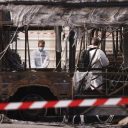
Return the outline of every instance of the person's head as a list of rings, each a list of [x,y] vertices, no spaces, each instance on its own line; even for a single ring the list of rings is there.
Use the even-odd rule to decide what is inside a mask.
[[[44,51],[43,50],[45,46],[45,41],[43,40],[39,40],[38,43],[38,47],[40,51]]]
[[[92,40],[92,45],[97,46],[100,44],[100,39],[96,37],[95,36]]]

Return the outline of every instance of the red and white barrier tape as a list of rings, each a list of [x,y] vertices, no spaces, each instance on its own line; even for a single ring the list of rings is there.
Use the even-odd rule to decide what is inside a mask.
[[[40,101],[24,102],[16,102],[0,103],[0,110],[18,110],[31,109],[35,109],[52,108],[60,108],[81,107],[98,106],[115,106],[124,105],[128,104],[128,98],[102,98],[100,99],[84,99],[72,100],[68,100],[52,101]]]

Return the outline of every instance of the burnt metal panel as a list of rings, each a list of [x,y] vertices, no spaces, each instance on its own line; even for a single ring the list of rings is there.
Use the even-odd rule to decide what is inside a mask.
[[[10,96],[14,95],[14,94],[19,88],[24,87],[33,86],[37,86],[48,87],[52,93],[60,99],[64,97],[68,97],[67,98],[71,97],[72,88],[71,79],[68,75],[69,74],[64,73],[52,72],[43,72],[39,71],[35,72],[27,71],[25,72],[1,72],[0,75],[0,98],[3,100],[7,100]]]
[[[13,25],[16,26],[21,26],[28,25],[28,23],[31,27],[32,25],[49,26],[81,26],[100,27],[105,27],[104,25],[109,26],[107,27],[114,26],[118,26],[118,27],[123,24],[128,24],[128,18],[127,20],[128,11],[127,7],[128,5],[128,1],[126,5],[126,3],[124,4],[126,7],[121,8],[120,2],[118,7],[108,8],[111,7],[109,3],[107,3],[109,6],[105,8],[106,7],[103,8],[95,7],[96,4],[93,3],[91,4],[95,4],[93,8],[85,6],[83,6],[84,4],[82,3],[76,3],[76,6],[80,5],[78,4],[81,4],[80,8],[74,7],[73,5],[75,5],[74,3],[70,3],[72,4],[72,7],[68,2],[67,4],[69,7],[53,5],[40,5],[42,4],[34,5],[20,5],[8,4],[7,6],[1,5],[0,8],[1,9],[3,8],[10,11],[12,15]],[[97,2],[98,5],[99,4],[100,5],[101,4]],[[60,3],[63,5],[66,5],[64,4]],[[105,5],[107,4],[105,3],[104,3]]]

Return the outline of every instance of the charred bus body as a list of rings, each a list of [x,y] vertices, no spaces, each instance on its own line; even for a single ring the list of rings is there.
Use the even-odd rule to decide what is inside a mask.
[[[127,82],[127,58],[128,60],[127,51],[128,47],[127,42],[127,19],[123,19],[128,12],[126,8],[121,8],[117,7],[113,8],[99,8],[101,9],[88,6],[88,8],[85,8],[84,3],[76,5],[69,9],[70,4],[61,8],[59,3],[53,2],[52,4],[36,2],[39,3],[30,9],[28,8],[32,6],[28,2],[24,3],[20,2],[16,4],[12,2],[8,7],[9,11],[5,10],[1,10],[1,23],[0,36],[1,40],[0,44],[0,56],[1,54],[0,63],[0,89],[1,87],[0,95],[1,101],[20,101],[43,100],[53,100],[81,98],[85,98],[118,97],[127,96],[127,91],[128,87]],[[62,26],[66,25],[70,27],[69,34],[67,38],[66,42],[69,48],[69,61],[65,60],[66,64],[64,69],[62,69],[61,62],[61,51],[56,50],[56,69],[40,69],[36,70],[36,72],[32,70],[30,64],[30,60],[27,69],[27,58],[30,59],[29,47],[28,30],[48,29],[52,29],[55,24],[56,42],[56,47],[59,47],[61,44],[61,38]],[[104,71],[102,74],[104,78],[104,82],[102,91],[97,88],[96,87],[93,91],[80,89],[82,90],[79,93],[75,94],[74,87],[75,86],[73,79],[74,74],[76,70],[84,72],[85,70],[76,67],[79,59],[80,54],[77,56],[77,48],[79,45],[79,53],[89,45],[93,37],[101,37],[101,49],[105,52],[109,59],[110,65],[105,69],[99,69]],[[8,47],[17,37],[17,32],[22,31],[25,33],[25,61],[23,66],[17,53],[17,48],[13,51]],[[114,108],[114,113],[113,109],[109,107],[110,112],[102,112],[108,108],[103,108],[99,107],[85,112],[85,109],[79,112],[90,115],[103,115],[116,114],[117,110],[122,112],[122,115],[126,115],[128,113],[120,108]],[[33,113],[24,111],[19,114],[25,119],[30,119],[38,116],[41,114],[46,117],[47,113],[47,110],[42,111],[34,111]],[[106,44],[107,46],[107,41],[105,40],[109,37],[112,41],[111,50],[107,51]],[[25,9],[27,5],[28,11],[21,14],[19,13],[16,14],[17,8],[22,7],[20,11]],[[83,81],[80,85],[82,89],[87,84]],[[55,14],[52,13],[53,9],[55,9]],[[45,8],[49,12],[45,13]],[[32,10],[32,14],[28,12]],[[52,26],[47,28],[47,25]],[[37,18],[38,21],[33,20]],[[51,6],[54,7],[50,10]],[[111,12],[110,15],[107,11]],[[91,70],[97,70],[95,69],[88,69]],[[58,10],[61,12],[58,14]],[[73,11],[74,9],[74,13],[70,13]],[[11,12],[11,18],[10,16],[10,10]],[[20,19],[17,17],[23,17]],[[71,114],[74,113],[72,110]],[[117,22],[113,21],[117,20]]]

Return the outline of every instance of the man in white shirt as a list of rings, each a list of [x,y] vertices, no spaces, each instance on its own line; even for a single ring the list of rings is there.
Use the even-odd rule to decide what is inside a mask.
[[[38,49],[37,49],[32,52],[31,63],[31,68],[47,68],[47,67],[49,63],[49,58],[48,54],[44,49],[45,45],[45,41],[43,40],[39,40],[38,43]]]

